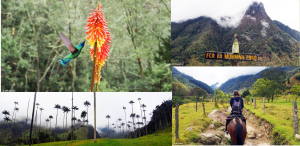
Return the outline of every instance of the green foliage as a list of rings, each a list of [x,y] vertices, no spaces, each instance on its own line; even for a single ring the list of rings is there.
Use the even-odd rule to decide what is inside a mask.
[[[300,84],[298,85],[297,83],[293,85],[291,89],[291,90],[296,96],[296,101],[297,99],[300,94]]]
[[[287,83],[290,84],[290,77],[287,78]]]
[[[196,96],[197,99],[198,97],[198,101],[201,100],[201,96],[203,96],[204,99],[207,95],[207,92],[204,90],[198,87],[191,89],[190,92],[191,97],[192,96]]]
[[[244,98],[249,95],[251,95],[249,89],[246,89],[242,94],[241,96]]]
[[[268,100],[269,103],[270,98],[274,96],[276,92],[277,89],[275,88],[278,86],[276,82],[266,79],[261,79],[263,78],[259,79],[252,85],[252,88],[251,86],[253,96],[266,97]]]
[[[180,106],[181,105],[185,102],[182,100],[182,98],[176,96],[172,96],[172,107],[175,107],[176,105],[177,102]]]
[[[76,45],[85,39],[85,29],[86,21],[91,11],[97,7],[97,1],[67,0],[62,1],[30,0],[15,1],[3,0],[1,3],[1,69],[1,78],[2,82],[1,87],[3,90],[28,91],[78,91],[84,92],[90,89],[92,69],[92,62],[89,51],[89,45],[87,42],[80,55],[66,66],[62,66],[58,61],[69,53],[59,37],[59,32],[63,32]],[[112,37],[110,52],[105,64],[102,68],[101,73],[102,78],[99,90],[110,92],[146,91],[151,92],[160,92],[171,91],[171,62],[168,56],[170,45],[168,42],[170,38],[170,0],[164,0],[163,3],[159,2],[153,2],[149,0],[143,1],[139,0],[135,1],[125,0],[120,2],[114,1],[101,1],[104,16],[107,20],[107,25]],[[12,36],[13,29],[15,30]]]
[[[300,74],[298,74],[294,77],[298,80],[300,80]]]

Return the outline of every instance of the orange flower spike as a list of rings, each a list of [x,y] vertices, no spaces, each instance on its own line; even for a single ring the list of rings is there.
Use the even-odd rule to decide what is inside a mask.
[[[104,65],[106,59],[109,55],[109,51],[110,45],[106,43],[110,43],[111,41],[110,34],[107,27],[106,19],[105,19],[101,9],[102,7],[100,3],[98,1],[98,5],[96,9],[91,11],[95,11],[89,15],[92,15],[90,16],[87,21],[88,23],[86,26],[88,27],[84,30],[88,30],[86,32],[87,35],[86,38],[89,43],[90,47],[90,53],[93,61],[94,53],[94,43],[97,42],[97,51],[96,64],[97,64],[101,65],[97,68],[100,69],[102,68],[100,67]]]
[[[102,12],[102,7],[100,3],[98,2],[97,8],[95,10],[91,10],[95,12],[90,13],[90,17],[88,18],[86,28],[85,27],[86,33],[86,38],[88,42],[91,47],[89,48],[91,57],[94,62],[93,66],[92,82],[91,87],[91,93],[93,90],[94,84],[99,83],[101,78],[101,68],[104,64],[106,59],[109,55],[109,50],[110,46],[108,43],[112,42],[111,41],[109,30],[108,31],[106,20]],[[94,61],[94,51],[96,51],[96,56]],[[94,50],[94,46],[96,43],[96,49],[98,50]]]

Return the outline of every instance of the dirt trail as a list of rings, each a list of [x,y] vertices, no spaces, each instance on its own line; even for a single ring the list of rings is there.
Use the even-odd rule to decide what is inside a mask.
[[[244,145],[271,145],[271,140],[267,138],[267,136],[265,134],[261,133],[260,132],[259,126],[256,125],[247,121],[247,127],[251,127],[249,129],[253,128],[256,135],[256,138],[250,139],[246,137],[246,139]],[[229,133],[225,135],[224,130],[225,126],[221,126],[221,127],[210,128],[210,127],[203,133],[199,133],[202,134],[210,134],[208,133],[215,135],[221,135],[222,137],[222,143],[219,143],[220,145],[229,144],[225,142],[227,141],[225,140],[230,139]],[[247,130],[249,134],[249,130],[247,128]]]

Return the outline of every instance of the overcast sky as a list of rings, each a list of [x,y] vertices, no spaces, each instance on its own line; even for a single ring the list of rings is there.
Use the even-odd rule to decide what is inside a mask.
[[[222,83],[223,83],[232,78],[237,77],[243,75],[248,75],[255,74],[261,71],[267,67],[175,67],[177,70],[187,75],[191,76],[195,79],[203,82],[210,86],[218,82],[219,82],[218,88]]]
[[[139,92],[135,93],[131,92],[101,92],[96,94],[96,101],[97,129],[106,126],[108,121],[105,117],[110,114],[111,118],[109,121],[111,127],[111,124],[116,122],[119,117],[123,120],[120,122],[125,122],[125,117],[123,107],[124,105],[126,108],[126,117],[127,121],[131,120],[130,116],[132,109],[132,107],[129,101],[132,100],[136,103],[133,104],[133,112],[140,115],[140,108],[138,98],[141,98],[141,104],[146,104],[146,115],[147,121],[150,120],[149,112],[152,112],[156,105],[160,105],[164,100],[169,100],[172,96],[171,92]],[[71,100],[72,98],[72,92],[39,92],[37,94],[36,103],[40,104],[39,108],[45,108],[42,112],[42,125],[46,125],[45,120],[51,115],[54,117],[51,121],[52,129],[55,124],[56,113],[55,104],[59,104],[71,108],[72,104]],[[12,117],[14,106],[14,101],[16,101],[20,104],[16,106],[20,109],[16,116],[18,120],[22,119],[26,119],[27,111],[28,100],[30,99],[28,114],[31,118],[32,111],[34,92],[25,92],[21,93],[15,92],[4,92],[0,93],[1,101],[0,106],[1,114],[3,110],[8,110]],[[90,101],[91,105],[88,110],[89,114],[88,116],[89,124],[94,125],[94,100],[93,93],[85,92],[74,92],[73,94],[74,103],[72,103],[80,109],[75,112],[77,118],[80,117],[81,112],[87,108],[83,104],[85,100]],[[58,125],[62,127],[63,119],[63,114],[62,110],[58,110]],[[71,111],[68,115],[68,128],[71,124],[70,120],[71,118]],[[40,121],[40,109],[38,112],[38,125]],[[5,116],[2,113],[0,116],[1,122]]]
[[[178,22],[203,16],[208,16],[216,20],[220,20],[220,17],[224,16],[228,16],[233,17],[233,21],[231,23],[232,26],[236,26],[237,22],[240,22],[249,5],[252,5],[253,0],[194,0],[171,0],[171,22]],[[282,0],[255,0],[258,2],[262,2],[267,13],[269,17],[273,20],[277,20],[290,27],[291,28],[299,31],[299,0],[290,0],[286,1]]]

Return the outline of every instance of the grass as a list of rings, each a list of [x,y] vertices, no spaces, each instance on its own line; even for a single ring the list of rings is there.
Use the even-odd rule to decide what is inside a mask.
[[[208,127],[212,122],[213,121],[206,116],[212,111],[212,110],[225,108],[230,105],[229,104],[219,105],[220,106],[215,108],[214,103],[206,102],[205,105],[205,109],[206,115],[203,115],[203,109],[202,104],[198,104],[198,109],[196,113],[196,104],[194,103],[189,103],[179,106],[179,140],[175,141],[175,108],[172,108],[172,144],[179,143],[187,144],[191,145],[197,143],[199,139],[199,133],[203,133]],[[189,128],[193,128],[190,130],[185,130]]]
[[[296,98],[296,96],[292,95],[287,95],[285,99],[283,95],[277,98],[279,99],[272,102],[268,103],[266,99],[265,107],[266,106],[265,110],[265,114],[263,114],[263,103],[262,98],[257,98],[257,102],[256,109],[254,109],[254,104],[252,104],[252,106],[245,104],[245,108],[249,110],[250,110],[251,113],[255,113],[255,115],[270,122],[270,123],[274,125],[273,132],[273,139],[272,144],[279,145],[289,144],[290,145],[300,145],[300,141],[295,141],[293,125],[293,111],[292,113],[293,108],[292,103]],[[285,102],[287,97],[288,99],[287,101],[290,99],[291,102]],[[300,104],[299,103],[298,106],[298,110],[300,106]],[[300,127],[300,122],[299,125]]]
[[[119,146],[138,145],[142,145],[146,146],[151,145],[160,146],[171,145],[171,128],[167,128],[167,129],[145,136],[134,139],[97,139],[97,143],[94,143],[94,139],[84,140],[74,140],[72,145],[71,141],[64,141],[56,142],[44,143],[36,144],[33,146],[70,146],[82,145],[87,146],[100,145]]]

